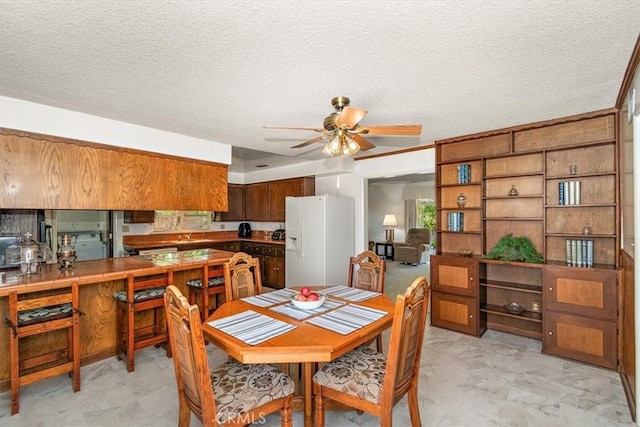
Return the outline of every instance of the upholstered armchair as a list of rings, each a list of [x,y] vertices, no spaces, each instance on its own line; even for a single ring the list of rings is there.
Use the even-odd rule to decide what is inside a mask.
[[[430,230],[421,228],[412,228],[407,231],[404,243],[400,242],[394,242],[394,261],[398,262],[414,264],[421,264],[426,262],[426,255],[427,251],[430,247],[431,234]]]

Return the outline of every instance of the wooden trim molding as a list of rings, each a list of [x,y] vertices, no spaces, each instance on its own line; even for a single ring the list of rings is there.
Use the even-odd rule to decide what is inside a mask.
[[[629,89],[633,80],[634,75],[640,63],[640,33],[636,42],[635,47],[632,54],[624,76],[620,90],[618,94],[617,100],[615,105],[617,109],[621,110],[626,100],[627,92]]]

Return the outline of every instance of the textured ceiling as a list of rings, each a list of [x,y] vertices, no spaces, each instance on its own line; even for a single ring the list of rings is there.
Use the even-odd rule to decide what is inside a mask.
[[[363,1],[228,1],[0,0],[0,94],[12,97],[260,151],[259,155],[243,150],[244,163],[234,158],[235,171],[261,163],[273,166],[322,158],[320,143],[294,151],[291,146],[316,136],[313,132],[266,130],[264,126],[321,127],[323,119],[332,112],[331,98],[340,95],[351,97],[351,105],[369,111],[362,125],[423,124],[421,137],[370,137],[377,147],[366,155],[429,144],[433,140],[613,107],[640,28],[640,0],[528,1]]]

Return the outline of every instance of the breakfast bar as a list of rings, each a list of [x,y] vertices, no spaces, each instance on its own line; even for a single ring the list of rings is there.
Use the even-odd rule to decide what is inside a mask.
[[[43,264],[38,273],[23,275],[17,269],[0,273],[0,312],[8,313],[8,295],[15,290],[21,298],[40,297],[53,290],[70,286],[76,282],[79,289],[79,308],[84,315],[80,317],[80,357],[83,365],[116,355],[116,304],[113,297],[114,292],[123,290],[127,275],[134,274],[154,273],[159,271],[168,272],[173,282],[183,293],[187,293],[186,282],[193,279],[201,279],[204,266],[222,265],[233,256],[233,252],[215,249],[197,249],[156,255],[115,258],[76,262],[74,269],[62,270],[55,264]],[[48,335],[25,338],[20,350],[25,356],[36,355],[43,345],[52,350],[66,346],[66,336],[63,331],[55,331]],[[10,372],[9,359],[9,327],[0,327],[0,390],[8,389]]]

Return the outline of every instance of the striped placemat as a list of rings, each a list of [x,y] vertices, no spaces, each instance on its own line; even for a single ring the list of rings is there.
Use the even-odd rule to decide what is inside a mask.
[[[380,295],[379,293],[341,285],[339,286],[335,286],[322,291],[324,294],[329,295],[355,302],[360,302]]]
[[[315,325],[341,334],[346,335],[370,324],[388,314],[384,311],[351,304],[349,304],[338,308],[329,312],[307,320],[307,323]]]
[[[299,292],[289,289],[281,289],[276,291],[264,293],[257,295],[249,297],[242,298],[241,300],[260,307],[268,307],[284,302],[289,301],[291,296]]]
[[[326,299],[325,303],[321,306],[317,308],[309,310],[305,310],[297,307],[290,302],[288,304],[284,304],[273,307],[270,310],[298,320],[302,320],[325,312],[337,308],[345,303],[336,300]]]
[[[251,309],[243,312],[212,321],[208,322],[209,325],[225,333],[250,345],[255,345],[290,331],[296,328],[296,326],[260,313],[255,312]]]

